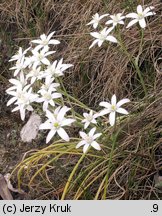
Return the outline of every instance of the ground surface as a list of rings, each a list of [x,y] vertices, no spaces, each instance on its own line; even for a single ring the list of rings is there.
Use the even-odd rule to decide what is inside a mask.
[[[95,109],[100,100],[110,98],[113,93],[117,94],[119,98],[128,97],[131,99],[132,103],[129,108],[137,114],[130,121],[124,132],[120,140],[121,148],[117,151],[118,157],[114,159],[114,171],[112,171],[112,181],[109,187],[110,192],[109,195],[111,199],[162,199],[162,191],[156,187],[155,176],[162,175],[162,149],[161,145],[162,141],[162,116],[161,112],[162,102],[162,77],[159,69],[161,62],[156,62],[162,55],[161,49],[162,45],[162,35],[161,16],[162,6],[159,0],[149,1],[122,1],[86,0],[40,1],[1,0],[0,5],[0,93],[0,173],[4,174],[12,172],[14,168],[22,159],[25,153],[33,149],[41,149],[45,147],[44,138],[40,137],[34,142],[27,144],[21,142],[20,137],[20,131],[23,125],[21,121],[18,113],[11,113],[10,107],[6,107],[6,103],[8,99],[5,89],[9,86],[8,80],[11,76],[9,69],[11,65],[8,61],[15,51],[20,46],[26,47],[31,39],[36,37],[44,32],[47,33],[54,30],[61,43],[57,51],[57,57],[64,56],[67,62],[74,64],[73,70],[66,75],[64,82],[67,89],[72,95],[79,99],[87,105]],[[138,80],[137,74],[131,66],[127,57],[114,47],[104,47],[101,49],[93,49],[89,52],[88,48],[91,43],[90,31],[86,24],[94,13],[113,13],[124,10],[128,10],[132,7],[136,8],[137,2],[152,5],[154,5],[158,16],[154,18],[150,19],[150,24],[145,32],[143,52],[140,57],[140,66],[148,91],[148,97],[144,100],[144,95]],[[26,179],[23,186],[27,193],[26,195],[13,194],[15,198],[22,199],[38,198],[42,199],[59,198],[62,192],[69,173],[78,159],[74,156],[63,157],[56,164],[52,164],[55,169],[48,173],[52,186],[38,178],[32,185],[32,189],[27,187]],[[138,51],[139,37],[137,30],[133,29],[129,33],[123,32],[131,54],[136,54]],[[82,196],[82,199],[91,199],[93,194],[98,186],[98,181],[90,190]],[[17,187],[17,179],[15,174],[13,180],[14,186]],[[83,168],[87,166],[88,161],[84,161]],[[74,190],[68,197],[73,198]]]

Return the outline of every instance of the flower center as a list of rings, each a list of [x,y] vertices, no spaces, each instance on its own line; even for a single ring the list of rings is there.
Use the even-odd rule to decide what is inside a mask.
[[[54,127],[58,129],[60,126],[58,122],[55,122],[53,125]]]
[[[86,141],[89,145],[90,144],[93,142],[93,138],[88,136],[86,139]]]
[[[111,108],[112,111],[116,111],[116,106],[114,105],[112,105]]]
[[[113,19],[114,22],[118,23],[120,19],[116,14]]]
[[[93,15],[93,19],[95,23],[98,23],[100,20],[98,17],[94,16]]]
[[[20,98],[21,101],[25,101],[25,96],[23,95],[21,95]]]
[[[43,45],[48,45],[48,40],[47,39],[43,41],[42,42]]]
[[[99,39],[103,41],[105,41],[107,36],[102,34],[101,33]]]
[[[138,15],[139,19],[143,19],[144,17],[143,13],[138,13]]]
[[[87,116],[87,119],[89,122],[93,120],[93,116],[89,116],[91,115]]]
[[[44,96],[45,99],[50,100],[51,100],[51,95],[49,93],[45,93]]]
[[[61,73],[61,70],[57,69],[53,69],[52,71],[52,75],[55,75],[56,76]]]

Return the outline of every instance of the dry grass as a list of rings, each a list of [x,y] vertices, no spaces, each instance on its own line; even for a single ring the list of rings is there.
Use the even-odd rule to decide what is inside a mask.
[[[161,199],[161,191],[155,188],[154,175],[162,169],[162,151],[160,146],[162,141],[161,130],[162,115],[161,113],[162,95],[161,74],[159,70],[159,64],[158,60],[162,55],[161,49],[162,45],[162,31],[160,19],[162,6],[159,0],[148,1],[114,0],[110,1],[98,0],[64,0],[60,1],[46,0],[39,1],[31,0],[2,0],[0,4],[0,20],[2,28],[0,32],[2,53],[0,56],[2,73],[0,78],[1,82],[6,88],[6,78],[10,77],[8,71],[9,65],[7,61],[10,57],[16,44],[25,46],[31,38],[36,37],[44,32],[56,31],[56,35],[61,41],[56,58],[63,56],[68,63],[72,63],[75,67],[66,75],[65,80],[66,87],[71,94],[89,106],[96,109],[98,102],[104,99],[108,100],[114,92],[120,98],[125,97],[129,97],[132,102],[129,109],[134,115],[127,121],[117,142],[111,173],[109,177],[109,184],[107,197],[113,199]],[[94,48],[90,52],[88,48],[91,42],[91,38],[89,34],[90,29],[86,25],[89,21],[94,13],[99,12],[100,14],[109,12],[113,13],[124,10],[130,12],[132,7],[136,8],[137,2],[155,6],[157,16],[149,18],[149,27],[145,29],[143,51],[140,56],[139,63],[148,91],[148,96],[144,99],[142,89],[136,72],[130,63],[128,58],[124,55],[120,49],[113,45],[100,48]],[[46,170],[37,176],[31,185],[35,192],[31,190],[28,195],[33,198],[48,199],[52,197],[60,198],[65,184],[70,173],[78,158],[74,153],[70,155],[64,155],[60,157],[56,164],[51,163]],[[139,50],[140,38],[138,29],[134,28],[128,30],[123,29],[122,35],[131,55],[137,56]],[[78,198],[85,199],[91,199],[97,191],[102,177],[98,179]],[[31,163],[32,169],[26,173],[25,180],[23,179],[26,185],[33,174],[41,165],[49,160],[49,158],[41,158],[37,157],[36,164]],[[107,166],[103,162],[93,174],[85,183],[86,186],[91,182],[94,177],[98,175],[98,172]],[[81,183],[77,179],[67,198],[76,198],[74,195]],[[79,169],[77,173],[87,168],[88,164],[93,163],[95,157],[88,157]],[[57,155],[55,147],[51,145],[52,151],[50,158]],[[7,112],[3,112],[2,116],[8,115],[8,109]],[[110,149],[105,150],[108,154]]]

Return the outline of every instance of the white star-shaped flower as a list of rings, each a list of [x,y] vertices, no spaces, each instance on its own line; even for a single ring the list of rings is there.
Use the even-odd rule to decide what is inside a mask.
[[[42,130],[50,130],[46,138],[46,143],[48,143],[56,133],[64,140],[68,142],[70,139],[68,135],[64,129],[63,127],[67,126],[71,126],[71,124],[76,120],[71,118],[67,118],[66,119],[65,114],[71,109],[63,105],[62,109],[61,107],[56,108],[54,112],[53,113],[48,110],[46,112],[46,116],[48,119],[47,121],[40,125],[39,129]]]
[[[45,81],[45,83],[39,88],[42,90],[48,91],[50,89],[51,91],[55,91],[58,89],[56,88],[60,86],[60,84],[59,83],[55,83],[53,82],[54,80],[55,79],[49,76],[46,76]]]
[[[102,45],[104,41],[109,41],[115,43],[117,43],[117,39],[113,36],[108,34],[110,34],[110,33],[113,29],[113,27],[112,27],[108,29],[106,28],[105,27],[102,31],[98,32],[94,32],[90,33],[92,37],[93,36],[95,38],[96,38],[93,42],[89,48],[89,49],[92,48],[95,44],[99,44],[98,45],[100,48],[101,46]]]
[[[157,13],[150,11],[154,9],[154,7],[150,6],[151,7],[147,7],[144,11],[141,5],[138,5],[137,8],[137,13],[130,13],[127,15],[125,16],[128,18],[133,18],[133,20],[129,22],[129,23],[126,28],[128,28],[135,24],[135,23],[139,22],[139,24],[141,28],[145,28],[146,26],[146,22],[145,18],[149,16],[155,15]]]
[[[112,26],[114,27],[118,24],[124,25],[124,21],[123,21],[125,17],[125,16],[122,15],[122,13],[117,13],[119,14],[110,15],[110,17],[111,19],[106,22],[107,25],[110,24],[114,25]]]
[[[82,123],[84,123],[84,129],[85,129],[91,124],[89,123],[97,124],[96,118],[98,117],[98,114],[93,114],[93,113],[92,109],[89,113],[83,113],[83,115],[85,119],[82,120]]]
[[[122,105],[126,103],[130,102],[130,100],[126,98],[121,100],[118,102],[117,103],[116,95],[113,95],[111,99],[111,103],[106,102],[102,102],[98,105],[105,107],[105,109],[101,111],[100,112],[98,116],[102,116],[108,114],[109,114],[109,122],[112,127],[115,123],[116,115],[116,113],[119,113],[127,115],[129,113],[123,108],[121,108]]]
[[[17,76],[20,72],[24,72],[25,67],[26,69],[25,60],[24,62],[25,58],[23,56],[21,60],[17,60],[16,63],[17,64],[9,69],[10,70],[14,70],[14,76]]]
[[[41,80],[42,78],[43,71],[42,73],[40,65],[39,68],[37,65],[33,65],[33,66],[30,70],[28,74],[26,76],[27,80],[28,78],[32,79],[30,81],[32,85],[36,80]]]
[[[32,47],[30,47],[23,51],[22,47],[19,47],[19,49],[15,55],[11,57],[11,60],[10,58],[9,62],[12,61],[21,61],[22,59],[25,55],[31,48]]]
[[[6,90],[7,94],[8,92],[14,90],[18,88],[23,88],[27,85],[27,81],[26,76],[25,77],[23,71],[22,73],[21,71],[20,76],[15,77],[18,79],[13,79],[15,78],[9,79],[9,82],[14,85],[10,87]]]
[[[110,14],[106,14],[99,16],[99,15],[97,12],[96,14],[92,16],[92,20],[86,25],[93,25],[93,28],[96,29],[98,27],[100,20],[109,15]]]
[[[48,49],[46,48],[44,48],[40,51],[35,50],[37,49],[32,50],[33,57],[32,55],[32,61],[33,61],[35,66],[37,66],[41,64],[48,65],[50,65],[50,61],[47,59],[47,55],[48,56],[56,52],[54,51],[48,51]]]
[[[49,76],[54,77],[52,76],[57,77],[62,76],[64,75],[64,71],[73,66],[72,64],[63,64],[63,57],[61,60],[57,61],[57,60],[52,63],[53,64],[48,65],[47,69],[45,71],[44,76]]]
[[[30,41],[33,43],[38,44],[36,48],[34,49],[38,50],[42,48],[48,49],[50,44],[55,45],[60,44],[60,41],[53,39],[51,39],[55,32],[55,31],[51,33],[48,35],[48,36],[44,34],[43,33],[40,37],[40,39]]]
[[[13,112],[20,110],[20,115],[22,120],[26,119],[25,118],[25,112],[26,110],[31,111],[33,111],[33,109],[31,105],[32,102],[36,101],[38,96],[37,94],[33,94],[32,92],[32,88],[29,89],[30,85],[26,86],[22,89],[19,85],[18,88],[14,91],[10,91],[7,93],[13,96],[9,101],[8,100],[7,106],[11,105],[13,102],[16,106],[17,105],[12,111]]]
[[[79,133],[82,138],[82,140],[77,144],[76,148],[78,148],[82,146],[84,146],[83,149],[83,153],[86,153],[89,147],[91,146],[97,150],[101,150],[101,147],[100,146],[95,140],[101,136],[102,135],[101,133],[97,133],[95,134],[96,129],[95,127],[91,129],[87,135],[85,132],[80,131]]]
[[[43,90],[45,89],[41,89],[37,92],[41,94],[41,97],[37,99],[38,104],[39,103],[43,103],[43,111],[46,111],[48,108],[49,104],[54,107],[55,105],[54,99],[56,99],[61,97],[63,96],[59,93],[55,92],[53,92],[53,89]]]

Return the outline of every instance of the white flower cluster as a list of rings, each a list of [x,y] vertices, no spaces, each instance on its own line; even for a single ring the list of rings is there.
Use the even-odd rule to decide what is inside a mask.
[[[129,113],[123,108],[121,108],[122,105],[126,103],[130,102],[130,100],[126,98],[121,100],[118,102],[117,103],[116,95],[113,95],[111,99],[111,103],[107,102],[104,102],[104,101],[99,104],[100,106],[104,107],[104,109],[97,113],[94,113],[92,110],[88,113],[83,113],[84,118],[82,121],[83,124],[84,122],[84,129],[86,129],[88,128],[90,124],[97,124],[97,118],[104,115],[109,114],[109,122],[111,126],[113,126],[115,125],[116,117],[116,113],[124,114],[126,115]],[[100,145],[94,140],[96,139],[102,135],[102,133],[100,133],[94,134],[96,130],[96,127],[93,127],[89,132],[88,134],[84,133],[85,132],[80,131],[80,135],[82,138],[82,140],[77,144],[76,148],[79,148],[80,146],[84,146],[83,148],[83,152],[85,153],[89,147],[90,146],[91,146],[97,150],[101,150]]]
[[[40,37],[40,39],[31,41],[32,45],[36,44],[35,48],[30,47],[24,51],[20,47],[17,54],[16,54],[9,60],[16,62],[14,66],[9,70],[14,70],[14,77],[8,81],[13,85],[5,91],[13,97],[8,101],[7,106],[14,104],[16,107],[12,111],[12,112],[20,110],[21,119],[24,120],[25,116],[26,110],[33,111],[33,103],[37,103],[41,104],[42,109],[46,114],[48,120],[40,126],[40,129],[51,129],[47,137],[46,142],[48,143],[55,134],[57,132],[60,137],[66,141],[69,141],[69,138],[63,127],[71,125],[71,123],[75,121],[74,119],[66,118],[65,117],[66,112],[71,110],[65,106],[61,107],[56,105],[60,104],[59,103],[58,99],[62,97],[61,93],[58,92],[59,83],[55,82],[56,78],[64,75],[64,71],[69,68],[73,66],[72,64],[64,64],[63,59],[57,60],[51,63],[49,56],[56,52],[54,51],[50,51],[50,45],[56,45],[60,43],[58,40],[52,39],[55,32],[53,32],[48,35],[42,34]]]
[[[14,104],[16,107],[11,111],[20,111],[21,120],[25,120],[25,116],[26,110],[33,111],[33,103],[35,103],[36,110],[41,104],[42,112],[45,112],[47,119],[45,122],[40,125],[39,130],[49,130],[48,134],[46,138],[46,143],[49,143],[52,138],[57,134],[61,137],[64,141],[69,142],[70,138],[64,128],[71,125],[77,119],[66,117],[66,114],[71,110],[66,106],[60,106],[61,102],[59,99],[62,95],[57,88],[61,85],[57,82],[55,82],[59,76],[63,76],[65,70],[73,66],[72,64],[63,64],[63,59],[57,60],[51,63],[49,56],[56,52],[54,51],[50,51],[50,45],[55,45],[61,43],[57,40],[51,39],[54,33],[53,32],[47,36],[45,34],[41,35],[39,40],[30,41],[34,44],[39,44],[33,48],[31,47],[23,51],[21,47],[19,49],[17,54],[12,57],[10,61],[14,61],[16,62],[14,67],[10,68],[10,70],[14,70],[14,77],[8,81],[13,85],[5,91],[13,97],[8,101],[7,106]],[[129,113],[124,109],[120,107],[129,101],[129,99],[123,99],[117,103],[115,94],[112,96],[111,103],[105,102],[101,102],[99,105],[104,107],[104,109],[97,113],[91,110],[89,113],[83,113],[83,119],[81,122],[84,126],[84,130],[88,129],[88,133],[81,131],[79,133],[82,139],[77,145],[76,148],[83,146],[83,153],[87,152],[88,148],[91,146],[97,150],[101,150],[100,144],[95,140],[103,134],[101,133],[96,133],[96,127],[94,127],[97,123],[97,118],[98,118],[104,115],[109,114],[109,122],[112,127],[115,123],[116,113],[127,114]],[[93,125],[91,129],[88,128]]]
[[[100,22],[103,18],[108,17],[109,17],[109,19],[105,24],[106,27],[101,30],[97,32],[92,32],[90,33],[92,37],[96,38],[95,39],[89,48],[92,48],[97,43],[100,48],[103,43],[103,42],[107,41],[115,43],[118,43],[117,39],[112,35],[111,34],[117,25],[124,25],[124,22],[125,18],[130,18],[134,19],[130,21],[126,27],[127,28],[128,28],[137,23],[139,23],[139,25],[141,28],[145,28],[146,26],[146,22],[145,18],[149,16],[155,15],[156,13],[152,11],[155,8],[151,6],[144,9],[143,8],[141,5],[138,5],[137,8],[137,13],[130,13],[124,16],[123,13],[120,13],[112,15],[106,14],[99,16],[99,14],[97,12],[92,18],[92,20],[86,25],[93,25],[93,28],[96,29],[98,28],[96,27],[100,27]],[[111,27],[107,27],[107,25],[112,25]]]

